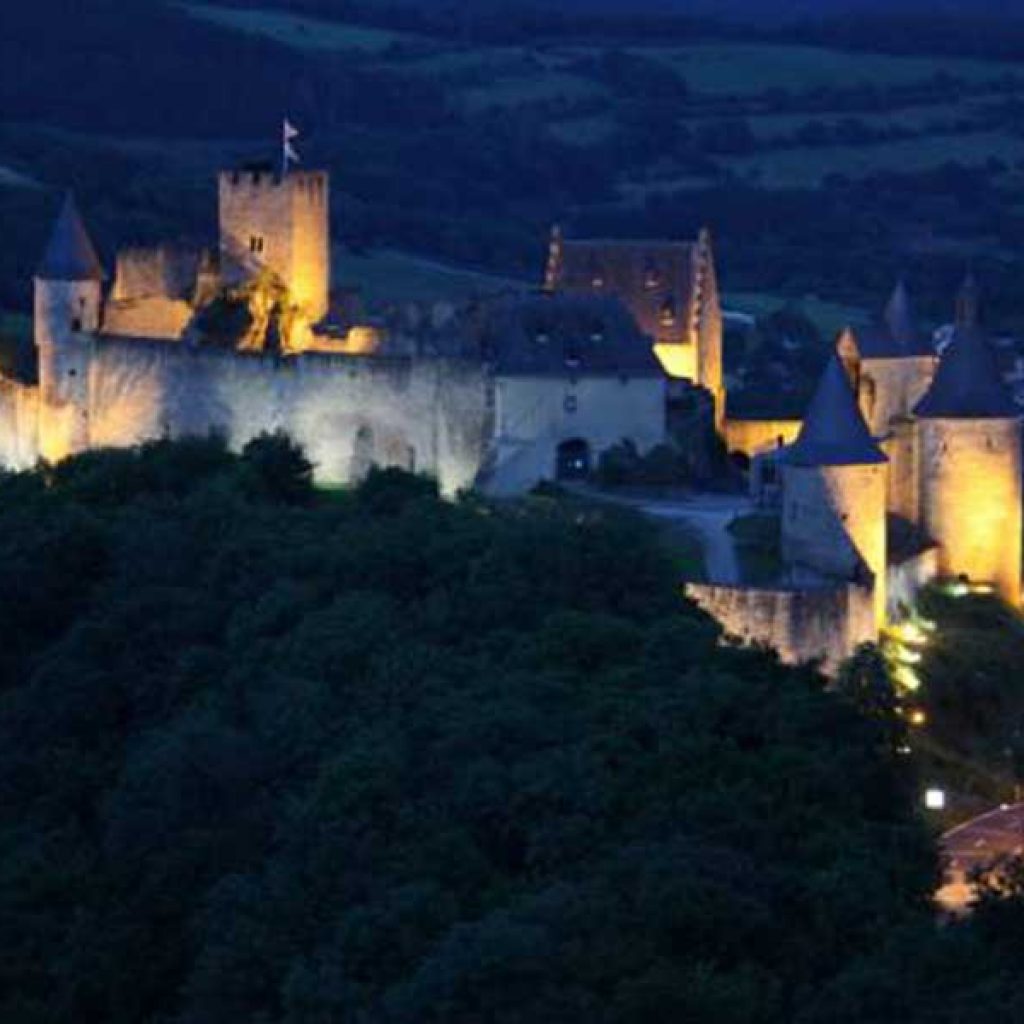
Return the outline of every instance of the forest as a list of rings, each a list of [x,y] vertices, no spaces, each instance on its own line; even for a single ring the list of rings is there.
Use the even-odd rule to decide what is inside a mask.
[[[379,470],[352,492],[315,492],[307,459],[286,437],[264,435],[235,456],[215,437],[82,455],[56,466],[0,479],[0,898],[0,1020],[31,1024],[493,1022],[787,1024],[1019,1022],[1023,1013],[1024,883],[1010,866],[993,879],[971,919],[937,929],[930,902],[938,867],[933,837],[917,811],[917,781],[901,747],[900,725],[854,671],[838,695],[812,669],[785,669],[766,653],[720,646],[719,628],[680,596],[670,556],[649,528],[626,513],[541,495],[497,505],[471,495],[443,503],[430,480]]]

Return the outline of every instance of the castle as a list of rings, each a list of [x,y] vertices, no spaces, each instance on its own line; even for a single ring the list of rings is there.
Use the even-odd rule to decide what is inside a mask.
[[[446,495],[473,486],[497,495],[523,493],[544,479],[586,478],[601,453],[627,439],[642,453],[668,441],[668,399],[686,387],[706,396],[709,420],[730,450],[751,457],[754,488],[780,505],[783,573],[772,588],[717,582],[689,585],[689,594],[740,640],[772,646],[791,662],[824,656],[830,667],[906,613],[920,587],[936,577],[960,577],[991,586],[1012,605],[1020,602],[1022,513],[1020,412],[1006,394],[979,318],[976,289],[961,293],[953,337],[940,358],[916,325],[906,288],[899,285],[879,322],[870,329],[844,331],[803,421],[743,421],[729,419],[722,357],[723,321],[711,242],[706,231],[692,242],[570,240],[553,230],[542,289],[503,293],[458,307],[440,304],[371,317],[332,291],[327,173],[249,166],[219,175],[219,242],[216,251],[128,250],[119,253],[111,288],[73,199],[66,200],[35,278],[34,336],[39,382],[0,378],[0,462],[16,469],[94,448],[132,445],[148,439],[220,432],[236,449],[262,432],[284,430],[304,447],[324,485],[359,480],[372,466],[394,466],[434,475]]]
[[[690,594],[740,639],[773,647],[792,662],[823,656],[829,669],[864,642],[875,641],[885,626],[906,616],[920,587],[939,578],[965,581],[995,592],[1014,607],[1021,603],[1022,489],[1021,413],[1007,393],[993,350],[980,321],[976,284],[970,278],[959,295],[953,333],[940,357],[917,327],[906,288],[900,283],[878,323],[865,331],[844,330],[807,412],[790,443],[780,432],[772,443],[764,441],[779,425],[746,431],[745,437],[762,436],[753,450],[755,487],[769,479],[781,512],[782,573],[777,587],[695,585]]]
[[[111,288],[73,199],[66,200],[35,278],[34,334],[39,383],[0,379],[0,461],[19,468],[94,448],[131,445],[147,439],[219,432],[236,449],[261,432],[283,430],[305,447],[322,485],[357,481],[374,464],[433,474],[446,495],[474,485],[495,494],[520,494],[545,478],[585,476],[603,451],[628,438],[643,452],[666,440],[666,377],[647,339],[616,295],[561,289],[502,295],[464,307],[403,308],[390,316],[369,318],[330,290],[329,176],[322,172],[249,166],[219,176],[219,244],[215,252],[134,249],[119,252]]]

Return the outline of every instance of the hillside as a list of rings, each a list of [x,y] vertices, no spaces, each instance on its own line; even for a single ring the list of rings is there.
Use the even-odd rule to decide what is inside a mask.
[[[215,439],[85,455],[61,464],[56,473],[0,478],[0,635],[0,920],[17,934],[0,964],[0,1019],[118,1024],[260,1020],[273,1024],[551,1020],[611,1024],[666,1019],[783,1024],[794,1006],[811,1011],[814,987],[876,950],[883,925],[923,923],[935,856],[914,811],[908,766],[887,749],[884,731],[823,691],[814,673],[783,669],[764,654],[717,648],[718,628],[679,598],[671,562],[646,525],[618,513],[533,498],[512,506],[439,502],[429,482],[384,472],[351,494],[316,496],[301,456],[280,440],[262,439],[234,458]]]
[[[548,227],[557,219],[571,231],[615,235],[688,235],[707,223],[715,233],[725,280],[736,291],[874,308],[899,273],[909,274],[930,316],[941,321],[952,285],[971,259],[985,278],[993,315],[1008,326],[1024,318],[1016,283],[1024,244],[1024,77],[1013,60],[842,50],[800,34],[742,32],[711,22],[671,21],[672,33],[637,15],[605,21],[508,21],[505,41],[492,38],[484,16],[443,37],[427,11],[383,13],[371,4],[299,3],[269,7],[144,3],[102,0],[83,9],[67,0],[17,7],[0,42],[0,209],[10,241],[0,253],[0,308],[28,309],[28,281],[60,189],[74,185],[109,263],[115,244],[182,238],[211,241],[214,229],[213,173],[227,161],[272,152],[281,117],[286,113],[303,128],[303,157],[334,170],[336,236],[360,253],[379,246],[525,280],[538,280]],[[246,89],[225,87],[226,68]]]

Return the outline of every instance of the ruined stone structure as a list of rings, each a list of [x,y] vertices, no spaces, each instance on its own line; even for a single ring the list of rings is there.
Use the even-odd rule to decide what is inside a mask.
[[[548,477],[581,475],[606,448],[629,438],[642,452],[665,440],[665,377],[646,338],[614,297],[512,294],[463,308],[440,307],[367,322],[351,319],[351,303],[331,300],[327,176],[324,172],[279,172],[255,166],[222,174],[219,180],[220,240],[216,253],[162,248],[120,252],[112,286],[105,290],[103,269],[71,198],[62,209],[35,280],[35,338],[39,385],[0,379],[0,462],[18,468],[93,448],[131,445],[148,439],[220,432],[235,449],[262,432],[285,430],[307,449],[319,482],[335,484],[357,480],[373,466],[396,466],[435,475],[446,494],[476,485],[502,493],[519,493]]]

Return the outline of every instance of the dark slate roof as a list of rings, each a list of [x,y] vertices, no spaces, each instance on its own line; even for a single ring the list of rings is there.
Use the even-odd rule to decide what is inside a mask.
[[[891,359],[924,357],[934,355],[934,350],[929,340],[919,327],[908,290],[904,282],[899,281],[880,319],[867,327],[854,330],[858,351],[863,359]]]
[[[695,242],[644,240],[586,240],[564,239],[560,236],[553,247],[546,275],[548,288],[560,292],[611,294],[619,297],[631,311],[642,331],[666,341],[688,341],[690,326],[695,318],[699,261],[699,248]],[[672,327],[666,327],[666,313],[671,313]]]
[[[650,338],[643,334],[622,302],[613,296],[539,292],[504,297],[485,303],[480,321],[479,342],[481,353],[499,372],[517,375],[620,375],[660,377],[664,373],[654,355]]]
[[[995,352],[981,328],[956,327],[951,340],[943,354],[930,389],[913,410],[918,417],[938,419],[947,418],[982,419],[1019,417],[1020,411],[1013,402],[1001,376]]]
[[[72,195],[68,194],[56,221],[48,244],[36,276],[41,279],[55,281],[103,280],[103,270],[91,241],[83,224]]]
[[[883,463],[887,460],[870,433],[861,413],[852,386],[837,354],[830,359],[805,417],[798,439],[786,450],[785,461],[791,465],[808,466],[859,465]]]

